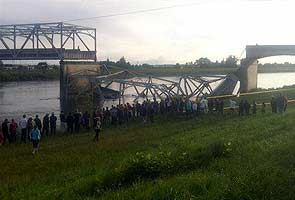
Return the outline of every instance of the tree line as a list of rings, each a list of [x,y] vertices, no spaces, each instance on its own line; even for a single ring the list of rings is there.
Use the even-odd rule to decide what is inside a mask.
[[[163,66],[176,67],[188,67],[186,66],[193,67],[199,67],[203,68],[210,67],[224,67],[233,68],[238,67],[238,63],[239,59],[236,57],[232,55],[231,55],[224,59],[220,62],[218,61],[212,62],[209,58],[205,57],[200,57],[202,58],[197,59],[193,62],[187,62],[184,64],[179,64],[179,63],[167,65],[153,65],[145,63],[143,64],[132,64],[126,60],[125,56],[121,57],[118,61],[112,61],[108,59],[104,61],[101,61],[98,63],[103,64],[109,66],[114,66],[127,69],[130,68],[146,68],[158,66],[157,67]]]

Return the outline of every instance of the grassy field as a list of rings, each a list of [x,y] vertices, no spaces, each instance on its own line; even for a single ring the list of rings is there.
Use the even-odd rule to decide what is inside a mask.
[[[222,115],[207,115],[187,120],[184,116],[157,117],[155,123],[143,126],[143,123],[134,123],[117,128],[110,128],[103,130],[101,140],[99,144],[92,143],[93,133],[68,134],[53,138],[44,138],[41,143],[39,154],[32,156],[31,151],[31,145],[18,144],[9,146],[0,147],[0,199],[129,199],[264,199],[295,199],[295,129],[294,125],[295,105],[290,105],[287,112],[283,114],[272,114],[268,105],[267,113],[240,117],[228,114]],[[271,93],[247,96],[248,100],[255,99],[262,101],[269,100]],[[291,97],[295,97],[295,88],[285,91]]]

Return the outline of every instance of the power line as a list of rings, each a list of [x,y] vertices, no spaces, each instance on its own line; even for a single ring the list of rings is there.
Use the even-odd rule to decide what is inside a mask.
[[[84,21],[97,19],[106,18],[119,16],[130,15],[144,13],[153,12],[158,11],[171,9],[183,7],[187,7],[192,6],[199,5],[206,2],[207,1],[198,1],[198,2],[187,4],[181,4],[169,6],[159,7],[157,8],[147,9],[132,11],[125,12],[119,13],[110,14],[97,16],[85,18],[80,18],[69,20],[64,21],[62,22],[67,22]]]

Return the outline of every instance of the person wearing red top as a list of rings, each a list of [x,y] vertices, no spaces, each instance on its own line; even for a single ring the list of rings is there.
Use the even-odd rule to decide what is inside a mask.
[[[10,135],[10,143],[15,143],[16,141],[16,137],[18,125],[15,121],[16,120],[12,119],[9,127]]]

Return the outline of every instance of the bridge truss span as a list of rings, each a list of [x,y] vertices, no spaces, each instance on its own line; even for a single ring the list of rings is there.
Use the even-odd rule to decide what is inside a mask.
[[[46,23],[24,24],[0,25],[0,60],[96,60],[96,29],[84,26],[77,25],[61,22],[54,23]]]
[[[199,97],[213,94],[214,88],[221,82],[225,79],[225,76],[213,76],[209,77],[195,76],[182,76],[177,79],[165,78],[153,76],[145,76],[131,73],[127,71],[123,71],[117,73],[93,78],[93,82],[100,85],[103,88],[108,88],[113,90],[118,91],[119,97],[119,103],[124,102],[124,96],[132,93],[133,98],[134,96],[134,101],[136,101],[140,98],[144,99],[157,98],[155,99],[172,98],[176,98],[180,97],[185,98],[195,98]]]

